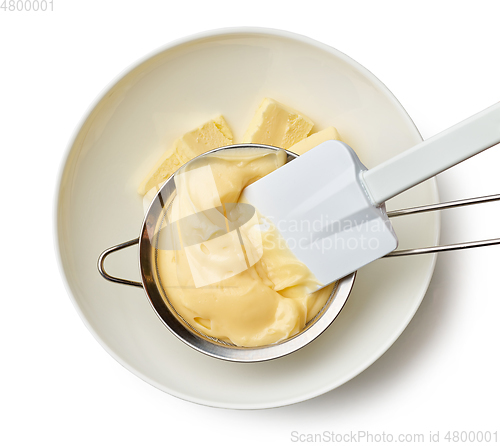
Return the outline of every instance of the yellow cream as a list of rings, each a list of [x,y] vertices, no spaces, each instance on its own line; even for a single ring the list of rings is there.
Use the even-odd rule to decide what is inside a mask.
[[[313,293],[319,283],[306,266],[297,259],[286,246],[278,231],[248,205],[238,204],[242,190],[248,185],[283,165],[286,160],[285,152],[271,152],[260,149],[241,149],[219,152],[199,159],[185,166],[175,177],[177,193],[168,214],[170,228],[176,228],[182,247],[162,250],[158,252],[158,262],[161,279],[169,299],[180,315],[196,329],[210,336],[242,346],[254,347],[278,342],[296,334],[312,319],[325,304],[332,290],[333,284]]]
[[[248,185],[276,169],[285,163],[285,152],[270,153],[261,149],[241,150],[222,151],[195,161],[178,171],[175,178],[177,195],[168,211],[169,230],[164,233],[173,238],[170,248],[158,251],[158,261],[161,280],[170,301],[185,320],[200,332],[238,345],[251,347],[274,343],[288,338],[299,332],[323,307],[332,290],[333,284],[316,292],[318,282],[305,265],[297,260],[288,248],[276,228],[263,218],[250,206],[239,202],[242,190]],[[256,112],[243,138],[244,142],[262,143],[288,149],[301,155],[325,140],[341,138],[333,126],[308,136],[315,125],[310,119],[296,110],[269,98],[264,98]],[[144,196],[145,210],[162,183],[189,160],[212,149],[234,143],[232,133],[223,117],[219,116],[179,138],[161,157],[138,188],[138,192]]]

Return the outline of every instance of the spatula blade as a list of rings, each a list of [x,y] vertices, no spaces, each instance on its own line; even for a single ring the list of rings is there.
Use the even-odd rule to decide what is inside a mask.
[[[330,140],[321,144],[270,174],[247,187],[243,192],[243,199],[254,207],[275,225],[296,257],[305,264],[324,286],[349,274],[396,249],[398,243],[396,235],[388,218],[384,206],[374,206],[363,187],[360,173],[366,169],[360,161],[352,148],[340,141]]]

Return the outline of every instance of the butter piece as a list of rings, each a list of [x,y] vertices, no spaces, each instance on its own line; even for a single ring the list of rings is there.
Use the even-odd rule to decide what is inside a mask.
[[[166,180],[178,169],[184,164],[195,157],[213,149],[224,146],[229,145],[233,143],[233,135],[222,115],[216,118],[207,122],[198,128],[188,133],[176,140],[173,147],[165,152],[148,174],[141,184],[138,189],[139,194],[144,195],[152,189],[157,190],[162,183]]]
[[[270,98],[265,98],[260,105],[251,121],[249,126],[243,138],[243,142],[266,144],[286,149],[307,137],[315,124],[310,119],[292,108],[284,105]]]
[[[329,127],[325,129],[313,134],[299,142],[290,147],[289,150],[299,155],[301,155],[320,144],[328,140],[341,140],[339,133],[335,127]]]

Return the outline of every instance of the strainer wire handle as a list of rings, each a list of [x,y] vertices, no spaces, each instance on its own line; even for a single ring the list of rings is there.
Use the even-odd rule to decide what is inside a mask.
[[[142,283],[116,277],[112,276],[106,272],[104,266],[104,262],[107,256],[110,254],[131,246],[135,245],[139,243],[139,238],[134,239],[111,247],[102,252],[98,259],[98,269],[101,275],[107,280],[116,283],[133,286],[139,287],[143,287]]]
[[[448,209],[470,205],[491,202],[500,200],[500,194],[436,204],[410,208],[388,212],[389,218],[432,211]],[[423,248],[399,250],[393,251],[384,257],[391,257],[411,255],[442,252],[488,246],[500,244],[500,238],[471,242],[467,242]],[[98,269],[101,275],[107,280],[116,283],[139,287],[143,287],[142,283],[116,277],[107,273],[104,267],[104,262],[107,256],[110,254],[139,243],[139,238],[131,240],[111,247],[102,252],[98,259]]]
[[[491,202],[500,200],[500,194],[493,195],[455,201],[437,204],[404,209],[396,211],[388,212],[388,217],[395,217],[414,214],[431,211],[448,209],[453,208],[476,204]],[[442,252],[479,247],[490,246],[500,244],[500,238],[486,240],[453,244],[422,248],[399,250],[394,251],[386,255],[385,257],[391,257],[411,255]]]

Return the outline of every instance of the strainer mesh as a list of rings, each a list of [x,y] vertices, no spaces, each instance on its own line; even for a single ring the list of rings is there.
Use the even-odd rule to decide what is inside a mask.
[[[241,347],[234,344],[215,337],[213,337],[199,331],[183,318],[181,314],[176,311],[175,307],[169,299],[162,282],[158,264],[158,252],[161,248],[158,248],[159,239],[158,232],[154,238],[154,267],[156,274],[155,280],[157,281],[157,286],[160,291],[163,298],[167,303],[169,308],[175,315],[186,327],[197,335],[203,338],[224,346],[231,347],[249,349],[254,347]],[[336,283],[328,299],[322,308],[313,319],[306,323],[306,324],[302,330],[294,336],[279,342],[277,344],[283,343],[293,339],[303,333],[317,321],[321,318],[333,300],[338,288],[339,282]],[[169,200],[169,205],[163,207],[162,216],[158,226],[156,227],[161,228],[167,216],[169,208],[175,195],[175,191]]]

